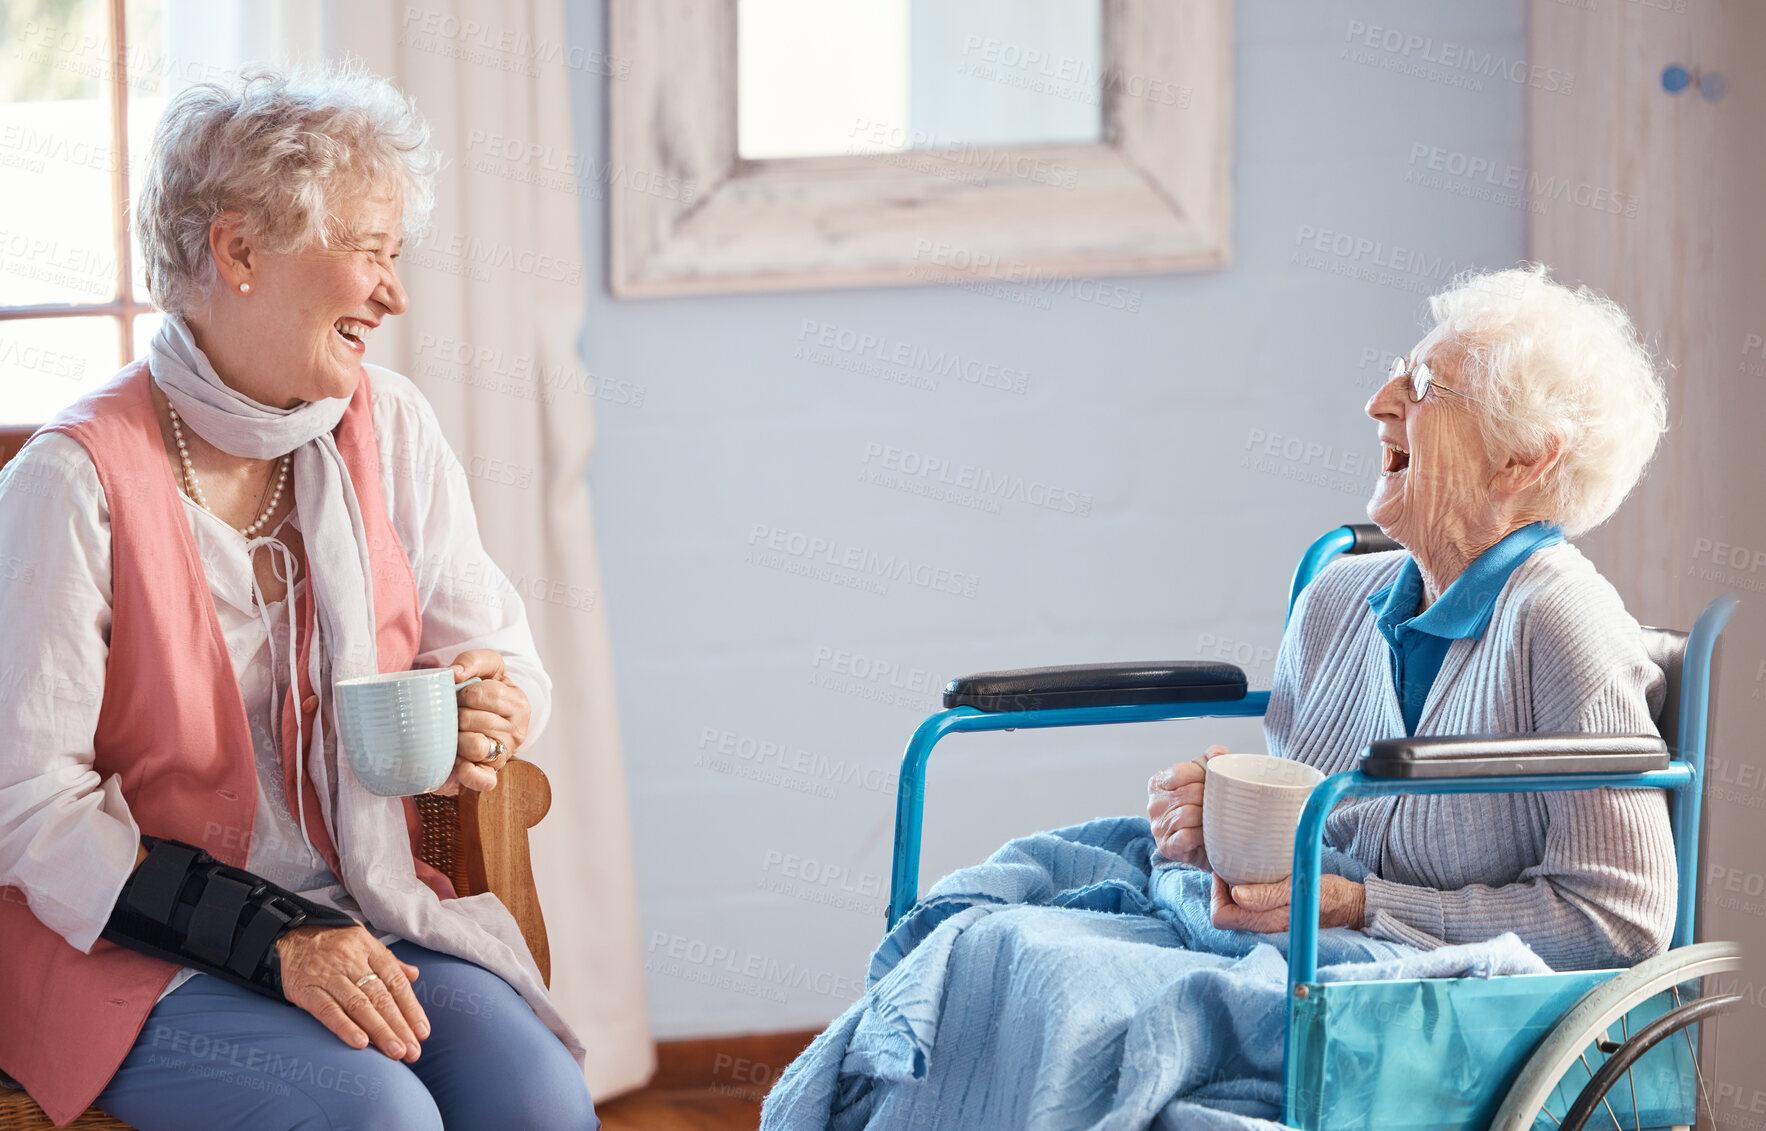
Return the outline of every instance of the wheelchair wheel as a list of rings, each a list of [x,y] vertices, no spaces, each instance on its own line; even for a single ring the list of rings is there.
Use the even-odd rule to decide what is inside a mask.
[[[1691,1042],[1690,1028],[1739,1001],[1737,994],[1684,1000],[1678,987],[1705,977],[1741,969],[1740,948],[1734,943],[1713,942],[1686,946],[1648,960],[1589,991],[1558,1023],[1524,1066],[1491,1124],[1493,1131],[1529,1131],[1541,1117],[1565,1129],[1580,1128],[1598,1111],[1593,1126],[1624,1126],[1608,1095],[1616,1088],[1622,1104],[1631,1065],[1653,1046],[1674,1035]],[[1625,1014],[1652,998],[1671,991],[1677,1005],[1635,1032],[1623,1031]],[[1562,1113],[1551,1111],[1548,1103],[1566,1077],[1585,1075],[1589,1078],[1574,1102]],[[1710,1107],[1696,1055],[1692,1062],[1702,1101]],[[1622,1028],[1622,1039],[1614,1042],[1609,1031],[1617,1022]]]
[[[1741,994],[1727,994],[1687,1002],[1645,1026],[1622,1044],[1601,1047],[1611,1054],[1578,1096],[1561,1122],[1562,1131],[1582,1131],[1593,1114],[1597,1103],[1610,1107],[1607,1095],[1612,1092],[1637,1059],[1662,1040],[1700,1023],[1708,1017],[1728,1010],[1742,1000]]]

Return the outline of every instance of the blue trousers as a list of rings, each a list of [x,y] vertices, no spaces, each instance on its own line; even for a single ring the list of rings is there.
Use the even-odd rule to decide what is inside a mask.
[[[601,1127],[581,1071],[562,1043],[542,1024],[521,996],[501,978],[477,965],[400,941],[389,949],[421,972],[413,987],[432,1029],[415,1064],[392,1060],[373,1046],[354,1050],[305,1011],[212,977],[193,977],[155,1005],[132,1049],[95,1105],[141,1131],[171,1131],[188,1128],[308,1131],[596,1131]]]

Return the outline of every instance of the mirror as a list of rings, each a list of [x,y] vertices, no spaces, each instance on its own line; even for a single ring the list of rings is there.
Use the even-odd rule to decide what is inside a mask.
[[[737,0],[737,146],[744,159],[870,154],[969,147],[1098,143],[1102,132],[1101,0]]]
[[[609,52],[630,64],[625,77],[609,87],[609,152],[614,168],[666,171],[690,193],[609,192],[609,286],[619,298],[888,285],[965,285],[1011,289],[1092,287],[1098,275],[1215,269],[1230,261],[1232,224],[1233,0],[607,0]]]

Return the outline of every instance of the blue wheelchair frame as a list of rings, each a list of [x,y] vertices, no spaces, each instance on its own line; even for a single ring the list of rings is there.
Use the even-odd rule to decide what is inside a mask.
[[[1666,769],[1639,773],[1576,773],[1431,779],[1370,777],[1358,769],[1332,775],[1314,788],[1296,831],[1290,916],[1289,981],[1284,1122],[1297,1127],[1321,1127],[1321,1098],[1303,1074],[1319,1067],[1321,1038],[1317,1035],[1327,995],[1366,990],[1356,1007],[1377,1012],[1381,992],[1432,983],[1317,983],[1318,922],[1325,820],[1337,802],[1352,796],[1533,792],[1611,788],[1668,790],[1679,881],[1673,948],[1692,943],[1696,915],[1698,848],[1712,656],[1716,640],[1738,602],[1728,594],[1709,603],[1688,634],[1681,672],[1679,731],[1676,756]],[[967,705],[933,714],[920,724],[907,745],[899,777],[890,902],[886,914],[886,934],[917,902],[926,766],[934,745],[950,733],[1085,726],[1211,717],[1260,717],[1266,714],[1270,692],[1256,691],[1231,700],[986,712]],[[1479,1006],[1463,999],[1482,997],[1485,1016],[1513,1012],[1524,994],[1533,1013],[1515,1022],[1517,1029],[1535,1032],[1550,1025],[1590,987],[1621,972],[1610,970],[1487,979],[1441,980],[1427,1000],[1439,1009],[1456,982],[1474,983],[1456,1007],[1470,1016]],[[1327,533],[1308,548],[1296,569],[1289,596],[1289,617],[1301,591],[1331,560],[1355,546],[1357,534],[1347,525]],[[1465,1114],[1478,1112],[1485,1121],[1500,1096],[1469,1099]],[[1515,1042],[1491,1038],[1493,1054],[1515,1060]],[[1411,1002],[1387,1001],[1389,1011],[1417,1007]],[[1480,990],[1501,983],[1528,983],[1523,987]],[[1507,1061],[1497,1069],[1513,1073]]]

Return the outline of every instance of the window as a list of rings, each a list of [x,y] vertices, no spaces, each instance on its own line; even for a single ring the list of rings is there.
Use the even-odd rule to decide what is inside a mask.
[[[0,426],[27,432],[143,351],[159,320],[146,295],[130,221],[131,184],[166,97],[170,69],[163,66],[163,7],[152,0],[79,0],[27,0],[7,4],[0,18],[0,197],[7,205],[0,217]]]
[[[316,56],[321,5],[266,3],[262,0],[7,0],[0,4],[0,241],[0,459],[11,453],[35,427],[145,351],[161,320],[147,294],[131,208],[156,125],[170,97],[192,83],[220,78],[255,58],[281,63]]]

